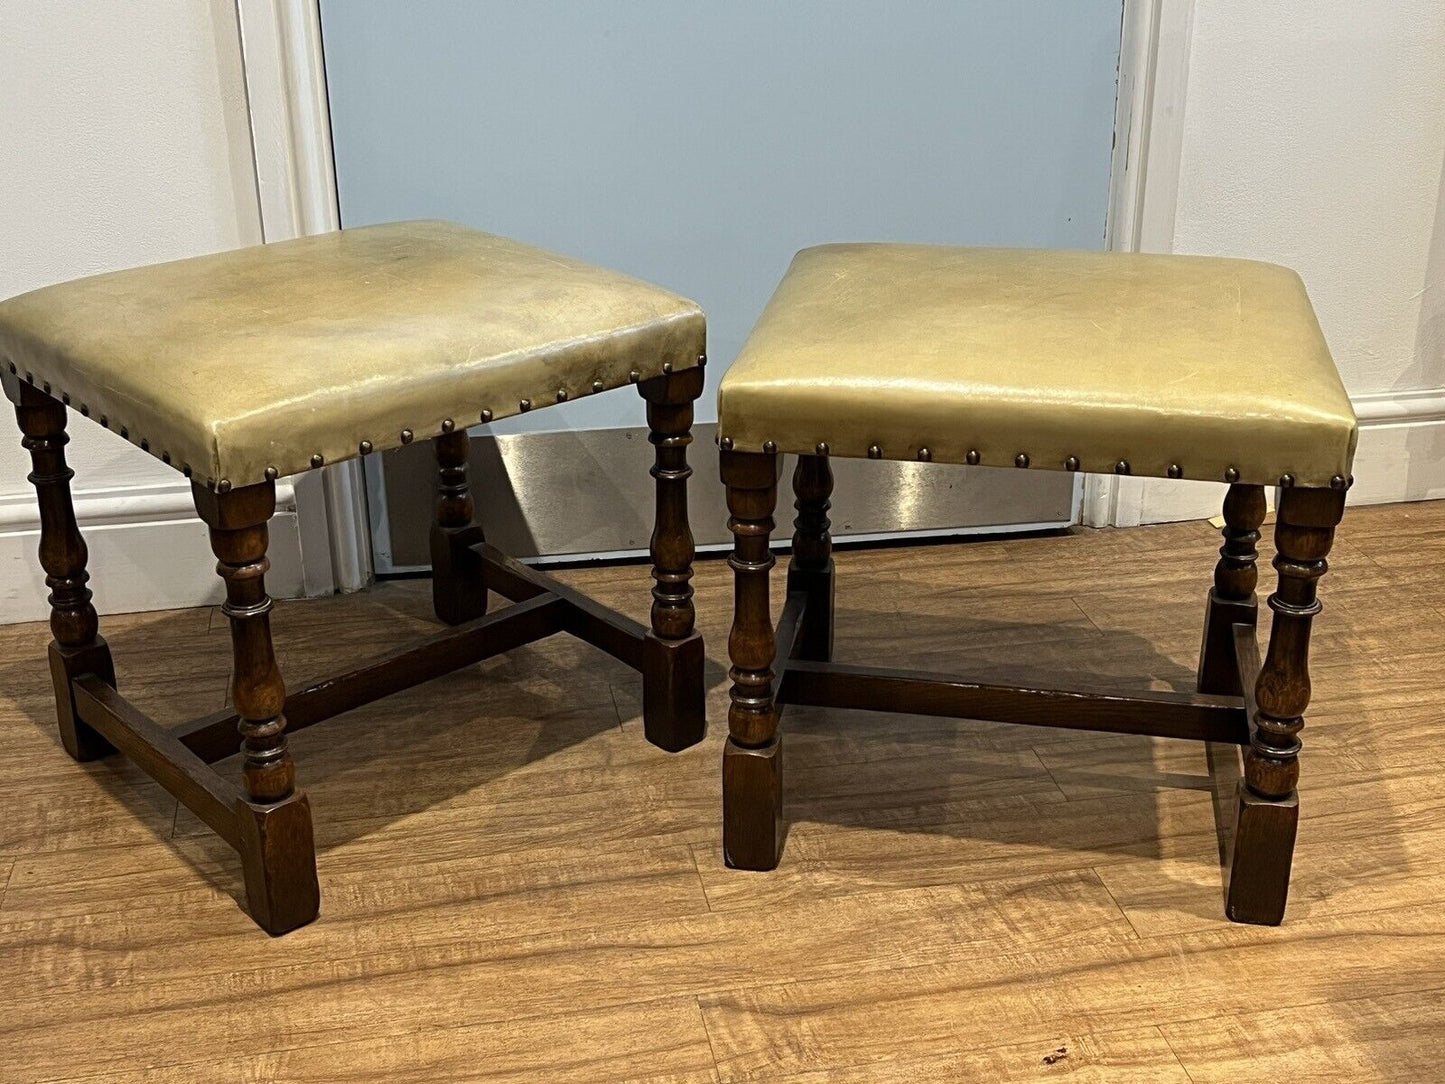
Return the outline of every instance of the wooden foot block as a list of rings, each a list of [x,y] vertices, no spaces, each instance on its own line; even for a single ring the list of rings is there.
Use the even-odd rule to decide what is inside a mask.
[[[811,661],[826,662],[832,659],[834,636],[834,612],[835,578],[831,560],[825,569],[819,570],[792,568],[788,569],[787,592],[791,594],[799,590],[808,594],[808,604],[805,612],[803,625],[795,642],[795,653],[798,658]]]
[[[1284,917],[1298,818],[1298,798],[1293,794],[1282,800],[1269,800],[1256,795],[1242,783],[1238,787],[1237,817],[1229,849],[1228,880],[1226,900],[1226,917],[1236,922],[1265,925],[1279,925]]]
[[[309,804],[305,794],[298,793],[283,802],[267,806],[241,801],[236,806],[240,830],[240,849],[250,914],[260,927],[274,937],[314,921],[319,911],[319,888],[316,871],[314,842]]]
[[[73,759],[83,762],[100,758],[116,752],[115,747],[97,732],[82,721],[76,713],[71,683],[82,674],[91,674],[110,686],[115,687],[115,672],[108,645],[102,637],[96,636],[90,643],[78,648],[67,648],[53,641],[49,644],[49,660],[56,700],[58,727],[63,747]]]
[[[723,764],[723,839],[725,862],[732,868],[762,871],[775,869],[781,856],[781,813],[782,803],[781,780],[781,738],[776,736],[769,744],[756,748],[739,746],[729,739],[725,746]]]
[[[701,742],[706,731],[704,671],[704,647],[701,635],[696,632],[680,640],[664,640],[649,632],[644,641],[642,661],[644,731],[648,742],[670,752],[680,751]]]
[[[474,543],[482,541],[482,532],[476,527],[449,529],[433,524],[430,535],[430,553],[433,573],[432,590],[434,611],[438,619],[449,625],[458,625],[485,615],[487,611],[487,590],[483,575],[484,566],[481,557],[469,547]]]

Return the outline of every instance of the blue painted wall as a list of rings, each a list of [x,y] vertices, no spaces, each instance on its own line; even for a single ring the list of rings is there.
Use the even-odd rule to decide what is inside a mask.
[[[710,315],[711,388],[737,351],[795,249],[827,241],[868,240],[1101,248],[1107,206],[1121,11],[1121,0],[413,0],[323,0],[321,7],[342,220],[346,227],[415,216],[454,219],[624,270],[697,299]],[[511,431],[644,424],[637,396],[608,395],[508,421]],[[711,389],[698,417],[712,420]]]

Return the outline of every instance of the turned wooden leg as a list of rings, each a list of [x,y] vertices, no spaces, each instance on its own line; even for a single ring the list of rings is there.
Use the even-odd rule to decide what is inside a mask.
[[[1223,505],[1225,523],[1220,558],[1214,573],[1214,584],[1208,595],[1197,681],[1198,692],[1220,695],[1241,695],[1234,643],[1233,624],[1256,626],[1258,607],[1255,591],[1258,578],[1256,546],[1260,537],[1259,529],[1267,512],[1263,486],[1236,483],[1230,486]]]
[[[769,603],[769,574],[775,562],[769,548],[779,473],[778,455],[722,451],[721,474],[726,487],[734,547],[728,563],[734,571],[735,609],[729,640],[730,679],[729,737],[725,746],[723,768],[723,839],[725,860],[732,867],[756,870],[775,869],[781,854],[781,746],[774,686],[775,635]]]
[[[1325,573],[1335,527],[1343,516],[1344,490],[1282,488],[1275,533],[1278,588],[1267,602],[1274,612],[1267,652],[1254,691],[1256,710],[1251,725],[1251,740],[1244,756],[1245,778],[1240,788],[1226,914],[1235,921],[1274,925],[1283,919],[1298,817],[1297,795],[1299,736],[1311,693],[1308,669],[1309,639],[1313,618],[1322,609],[1317,599],[1317,582]]]
[[[834,572],[828,514],[833,486],[833,477],[828,459],[821,455],[800,455],[793,476],[796,516],[787,580],[787,592],[804,591],[809,597],[803,625],[796,642],[798,658],[817,661],[830,661],[833,647]]]
[[[481,558],[469,547],[484,540],[482,527],[475,522],[474,504],[469,490],[468,471],[469,436],[464,429],[441,434],[433,441],[438,467],[438,488],[435,518],[430,531],[433,606],[437,618],[450,625],[457,625],[484,615],[487,610],[487,594]]]
[[[266,592],[268,522],[275,508],[274,483],[268,481],[221,494],[193,484],[193,493],[200,518],[209,525],[211,543],[228,595],[221,609],[230,622],[233,656],[232,696],[241,740],[243,797],[236,806],[241,828],[239,846],[252,918],[267,932],[278,935],[315,919],[320,900],[310,811],[305,795],[295,788],[295,769],[285,740],[285,689],[274,654],[269,619],[272,603]]]
[[[58,727],[63,747],[76,761],[88,761],[115,751],[112,745],[77,717],[71,683],[81,675],[92,674],[114,687],[114,668],[107,642],[98,635],[98,620],[87,584],[87,550],[75,518],[69,484],[74,472],[66,465],[64,448],[68,440],[66,406],[41,390],[9,373],[3,374],[6,394],[12,399],[23,435],[22,446],[30,453],[33,469],[28,478],[36,488],[41,522],[39,557],[50,592],[50,625],[54,639],[49,646],[49,659],[57,710]]]
[[[644,730],[648,741],[666,750],[677,752],[701,741],[705,733],[704,649],[701,636],[695,629],[692,580],[695,549],[688,516],[687,479],[693,474],[685,456],[692,439],[693,402],[702,392],[704,369],[699,366],[639,383],[639,391],[647,402],[649,440],[655,449],[655,463],[650,472],[656,480],[656,513],[650,544],[653,580],[650,632],[644,644],[642,673]]]

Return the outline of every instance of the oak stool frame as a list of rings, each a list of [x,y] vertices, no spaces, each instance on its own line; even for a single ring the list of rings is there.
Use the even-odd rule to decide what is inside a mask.
[[[51,594],[49,657],[62,745],[77,762],[123,752],[240,854],[251,917],[274,936],[313,921],[320,908],[310,805],[298,783],[285,735],[417,684],[560,632],[571,633],[642,673],[645,735],[654,745],[675,752],[699,742],[705,733],[703,643],[696,629],[691,581],[694,544],[687,517],[687,455],[695,400],[704,388],[702,364],[638,382],[655,451],[656,517],[650,548],[654,586],[648,627],[507,556],[486,542],[468,486],[466,430],[446,426],[435,440],[439,486],[430,544],[434,564],[433,605],[439,619],[452,627],[296,692],[287,692],[276,661],[269,620],[272,602],[265,590],[267,524],[275,509],[275,478],[238,488],[191,484],[198,515],[206,524],[227,594],[221,610],[229,620],[233,650],[232,707],[169,727],[157,723],[119,693],[113,662],[91,601],[86,548],[75,518],[65,457],[67,405],[27,374],[1,373],[32,460],[41,520],[39,556]],[[211,767],[240,751],[242,759],[239,783]],[[514,604],[489,614],[488,589]]]
[[[723,838],[726,863],[739,869],[770,870],[781,858],[782,768],[781,714],[789,703],[1190,739],[1206,743],[1225,878],[1226,915],[1236,922],[1275,925],[1283,919],[1298,818],[1299,735],[1310,696],[1308,652],[1312,620],[1321,610],[1316,591],[1345,503],[1346,479],[1329,488],[1282,486],[1275,530],[1278,588],[1267,600],[1275,615],[1263,663],[1257,634],[1256,547],[1267,506],[1262,485],[1231,483],[1224,504],[1224,539],[1208,598],[1195,693],[1128,691],[986,684],[951,675],[832,663],[834,570],[828,517],[833,480],[826,455],[800,455],[792,478],[797,510],[783,612],[775,628],[770,619],[769,578],[775,562],[769,548],[781,466],[779,454],[736,451],[724,446],[720,458],[735,546],[728,561],[734,572],[735,610],[729,641],[731,692],[723,771]]]

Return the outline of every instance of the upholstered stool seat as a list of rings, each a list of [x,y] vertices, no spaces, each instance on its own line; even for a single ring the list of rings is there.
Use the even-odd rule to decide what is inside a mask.
[[[242,486],[407,442],[698,365],[705,343],[705,319],[698,305],[635,278],[447,222],[410,222],[355,229],[61,283],[0,302],[0,362],[204,482]]]
[[[780,715],[787,704],[913,713],[1203,740],[1221,796],[1227,915],[1243,922],[1278,923],[1284,911],[1296,822],[1299,736],[1310,690],[1306,661],[1317,588],[1345,501],[1356,440],[1356,421],[1299,276],[1282,267],[1236,259],[852,244],[800,252],[720,388],[719,443],[734,536],[735,614],[729,642],[733,680],[724,763],[723,853],[736,868],[769,869],[778,863],[783,838]],[[836,456],[990,466],[1117,473],[1226,482],[1224,543],[1208,600],[1196,693],[1143,693],[1083,680],[1064,689],[1038,680],[1014,685],[832,661],[834,571],[827,514]],[[770,543],[782,452],[799,455],[793,481],[797,510],[783,614],[774,627],[769,602]],[[1266,507],[1264,485],[1280,485],[1275,566],[1280,576],[1267,655],[1262,661],[1256,633],[1256,543]]]
[[[40,560],[51,589],[51,668],[62,745],[78,761],[124,752],[240,853],[252,918],[272,934],[312,921],[320,904],[310,810],[288,750],[286,733],[559,631],[579,636],[641,672],[644,734],[662,749],[677,750],[701,740],[704,730],[703,644],[695,629],[686,488],[693,403],[703,388],[705,321],[696,304],[630,277],[453,224],[416,222],[366,228],[120,272],[44,288],[0,304],[0,375],[24,433],[41,510]],[[123,697],[88,589],[87,552],[76,525],[65,457],[67,405],[187,475],[224,582],[234,650],[231,708],[166,728]],[[432,439],[437,459],[437,498],[430,536],[435,614],[454,628],[299,690],[286,690],[273,651],[264,578],[277,478],[414,441]],[[656,485],[650,625],[643,625],[504,555],[486,542],[468,483],[469,426],[630,384],[646,399]],[[239,782],[210,766],[240,752]],[[488,612],[490,590],[515,604]]]
[[[1355,441],[1355,418],[1298,274],[1281,266],[1237,259],[845,243],[800,252],[720,388],[719,436],[738,450],[810,453],[825,443],[834,455],[1105,472],[1273,484],[1286,475],[1307,486],[1347,477]]]

